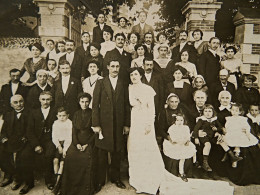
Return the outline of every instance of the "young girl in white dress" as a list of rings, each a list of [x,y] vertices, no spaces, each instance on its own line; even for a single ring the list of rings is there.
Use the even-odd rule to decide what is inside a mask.
[[[91,60],[93,61],[89,61],[87,65],[88,72],[90,73],[90,76],[88,77],[82,82],[83,92],[88,93],[93,97],[93,93],[97,80],[104,78],[98,74],[99,66],[99,62],[95,60]],[[89,107],[92,108],[92,102],[91,100]]]
[[[186,123],[184,115],[180,114],[177,114],[176,117],[175,123],[171,126],[169,127],[168,132],[170,136],[170,141],[169,141],[165,139],[163,145],[163,150],[165,155],[172,159],[179,160],[179,175],[183,181],[188,182],[188,180],[184,172],[184,167],[185,159],[187,159],[193,157],[194,164],[196,161],[196,150],[195,146],[190,140],[191,135],[189,127],[184,123]]]
[[[235,103],[231,106],[231,116],[226,117],[226,121],[225,125],[226,133],[224,137],[225,142],[231,147],[234,147],[234,152],[236,156],[240,156],[240,148],[243,147],[248,147],[256,145],[258,143],[258,139],[250,132],[250,126],[247,120],[249,120],[247,118],[243,116],[243,109],[241,104]],[[231,167],[237,167],[237,162],[233,162]]]

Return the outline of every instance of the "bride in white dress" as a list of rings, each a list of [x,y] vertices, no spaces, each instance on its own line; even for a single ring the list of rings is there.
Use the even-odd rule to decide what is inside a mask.
[[[141,82],[141,78],[145,71],[139,67],[130,68],[130,78],[133,84],[129,85],[129,99],[132,107],[131,114],[131,124],[128,141],[129,177],[130,175],[129,183],[136,189],[136,193],[141,193],[156,194],[159,189],[161,195],[184,194],[222,194],[224,195],[233,194],[233,188],[227,182],[217,181],[211,181],[196,179],[189,179],[189,182],[184,182],[179,178],[166,171],[162,157],[157,144],[155,136],[154,123],[155,115],[154,100],[155,92],[153,88]]]

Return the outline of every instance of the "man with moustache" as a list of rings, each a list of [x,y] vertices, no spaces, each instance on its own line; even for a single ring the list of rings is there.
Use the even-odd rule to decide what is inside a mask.
[[[21,186],[23,182],[25,183],[24,187],[20,190],[19,194],[25,194],[30,191],[30,189],[34,187],[34,182],[31,171],[32,169],[33,163],[31,163],[33,152],[28,142],[26,133],[28,122],[29,116],[29,112],[24,106],[24,100],[21,95],[17,94],[17,95],[12,96],[10,100],[12,109],[11,111],[7,113],[4,119],[4,122],[1,133],[0,140],[3,149],[0,154],[0,164],[1,168],[5,173],[5,177],[0,186],[2,187],[6,186],[12,182],[12,180],[14,181],[11,187],[12,190],[17,190]]]
[[[172,59],[173,59],[175,63],[181,61],[181,55],[180,55],[183,50],[188,51],[189,57],[189,62],[196,64],[197,60],[197,52],[195,48],[194,47],[191,42],[187,41],[188,37],[188,32],[185,30],[181,30],[179,34],[179,36],[180,44],[177,46],[173,48],[172,53]]]
[[[197,73],[203,76],[207,84],[210,88],[213,83],[218,81],[218,74],[220,70],[221,65],[220,64],[220,58],[217,53],[217,50],[220,45],[220,41],[219,38],[215,37],[212,37],[209,41],[209,47],[207,51],[203,53],[202,54],[200,57],[199,62],[197,65]]]
[[[61,74],[61,75],[60,79],[55,82],[51,89],[51,92],[53,96],[55,108],[64,107],[68,110],[69,114],[69,118],[72,119],[73,117],[74,112],[78,110],[80,108],[79,106],[77,97],[79,93],[83,91],[82,88],[80,81],[72,76],[71,73],[71,67],[68,61],[64,60],[59,62],[59,70]]]
[[[33,109],[40,108],[41,105],[39,100],[39,96],[41,92],[45,91],[49,91],[51,90],[51,86],[47,83],[48,77],[48,73],[46,70],[42,69],[41,69],[37,71],[36,76],[36,84],[33,85],[30,89],[28,93],[26,104],[28,107],[29,108]]]
[[[154,42],[154,37],[152,32],[146,32],[144,35],[144,42],[143,44],[147,47],[147,51],[146,56],[153,58],[153,54]]]
[[[34,109],[31,113],[28,121],[27,134],[29,143],[31,147],[34,152],[35,163],[40,165],[42,165],[38,167],[43,167],[44,170],[45,182],[46,185],[49,190],[52,190],[54,186],[53,181],[53,160],[55,152],[55,146],[52,141],[52,126],[56,118],[56,111],[51,107],[52,95],[49,91],[42,91],[39,97],[39,100],[41,105],[40,108]],[[33,168],[30,174],[33,178]],[[34,163],[32,159],[31,163]]]
[[[67,40],[65,44],[65,48],[67,53],[64,55],[60,57],[59,62],[62,61],[67,60],[69,63],[71,67],[71,75],[75,78],[80,80],[81,79],[82,65],[83,61],[82,63],[83,57],[82,59],[77,51],[77,53],[73,50],[75,50],[75,42],[72,40]]]
[[[138,18],[140,22],[140,23],[134,26],[133,25],[132,32],[133,33],[138,33],[140,36],[140,43],[142,43],[144,39],[145,35],[147,32],[151,32],[152,33],[152,37],[154,37],[154,30],[151,25],[146,24],[147,14],[145,11],[141,11],[138,16]]]
[[[229,74],[227,70],[225,69],[223,69],[219,71],[219,80],[215,82],[211,85],[209,89],[210,99],[215,108],[217,108],[221,105],[220,104],[218,100],[219,93],[222,91],[229,91],[231,95],[231,97],[234,97],[235,91],[235,85],[232,83],[228,81]]]
[[[120,65],[119,74],[119,78],[122,79],[128,83],[130,83],[130,78],[127,70],[130,68],[132,58],[130,53],[129,53],[124,50],[124,46],[126,39],[124,33],[117,33],[115,36],[115,40],[116,46],[117,47],[112,50],[107,52],[104,58],[103,66],[104,64],[103,72],[104,76],[108,76],[109,74],[108,68],[107,68],[110,63],[112,59],[117,59]]]
[[[27,87],[23,86],[21,81],[20,80],[21,74],[20,70],[16,69],[12,69],[9,71],[10,79],[9,83],[2,86],[0,94],[0,113],[3,113],[4,115],[8,112],[12,110],[12,108],[10,104],[10,98],[14,95],[18,94],[22,95],[25,100],[28,91]]]
[[[110,74],[103,79],[97,81],[94,91],[93,95],[92,116],[92,124],[94,132],[98,134],[98,136],[96,136],[95,145],[97,149],[97,181],[96,192],[100,191],[103,185],[105,185],[107,168],[108,166],[108,152],[110,152],[111,158],[110,172],[110,176],[111,182],[115,184],[119,188],[125,189],[126,187],[122,182],[120,178],[120,171],[121,153],[124,148],[124,133],[129,133],[130,121],[130,108],[128,92],[128,83],[124,82],[124,80],[119,77],[121,67],[118,59],[111,59],[110,63],[107,66],[108,72]]]

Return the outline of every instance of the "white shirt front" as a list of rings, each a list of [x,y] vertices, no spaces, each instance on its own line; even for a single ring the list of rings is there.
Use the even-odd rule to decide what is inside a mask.
[[[41,108],[41,111],[43,115],[45,120],[46,120],[46,119],[48,116],[50,109],[50,105],[49,107],[45,109],[46,108]]]
[[[112,86],[115,91],[117,83],[118,77],[118,76],[114,78],[109,75],[109,78]]]
[[[62,84],[62,90],[65,95],[66,93],[68,88],[70,77],[70,75],[66,76],[62,76],[62,80],[61,78]]]
[[[20,83],[11,83],[11,87],[12,95],[16,95],[15,94],[18,88],[19,84]]]
[[[183,42],[185,43],[180,43],[180,50],[178,51],[181,51],[187,42]]]
[[[173,82],[174,88],[183,88],[184,84],[185,83],[181,80],[179,81],[175,81]]]
[[[145,23],[140,23],[140,26],[143,31],[145,24]]]
[[[145,76],[148,82],[150,82],[152,74],[152,72],[150,73],[146,73],[145,71]]]
[[[217,52],[209,48],[208,50],[216,57],[217,53]]]
[[[104,26],[104,22],[103,24],[99,24],[101,30],[103,30]]]
[[[66,55],[66,59],[70,64],[71,66],[74,58],[74,51],[70,53],[67,53]]]
[[[122,56],[123,50],[123,48],[116,47],[117,49],[120,53]]]

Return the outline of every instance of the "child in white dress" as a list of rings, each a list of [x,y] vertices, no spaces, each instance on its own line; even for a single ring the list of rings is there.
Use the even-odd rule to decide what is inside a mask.
[[[191,135],[189,127],[185,124],[185,120],[184,115],[180,114],[177,114],[176,117],[175,123],[169,127],[168,132],[170,136],[170,141],[166,140],[164,140],[163,145],[163,150],[165,155],[172,159],[179,160],[179,175],[183,181],[187,182],[188,180],[184,172],[184,167],[185,159],[188,159],[192,157],[194,162],[196,161],[196,150],[195,146],[190,140]]]
[[[58,185],[60,178],[61,173],[62,175],[63,170],[64,160],[66,156],[66,153],[72,141],[72,122],[69,118],[69,114],[68,113],[64,108],[65,107],[60,107],[57,112],[57,116],[58,120],[54,121],[53,127],[52,130],[52,140],[57,149],[55,155],[53,163],[54,163],[54,172],[56,176],[57,174],[57,180],[55,185],[54,190],[57,190]]]
[[[225,125],[226,133],[224,137],[225,142],[231,147],[234,147],[234,151],[236,156],[240,156],[240,148],[243,147],[248,147],[256,145],[258,143],[258,139],[250,132],[250,126],[247,120],[249,120],[247,118],[243,116],[243,109],[241,104],[235,103],[231,105],[231,115],[233,116],[226,117],[226,121]],[[237,167],[237,162],[233,162],[231,167]]]

